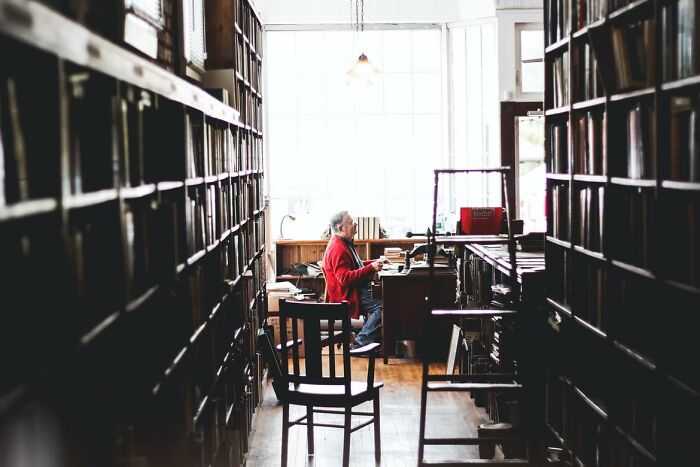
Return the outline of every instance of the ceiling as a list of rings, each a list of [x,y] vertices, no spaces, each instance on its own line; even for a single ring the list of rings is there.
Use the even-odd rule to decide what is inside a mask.
[[[542,8],[542,0],[364,0],[365,23],[406,23],[449,22],[482,17],[493,16],[496,9]],[[350,22],[350,9],[355,0],[253,0],[265,24],[346,24]]]

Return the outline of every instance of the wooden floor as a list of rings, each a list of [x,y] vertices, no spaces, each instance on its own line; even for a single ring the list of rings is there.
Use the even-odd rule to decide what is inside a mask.
[[[378,358],[375,375],[377,380],[384,382],[385,386],[381,391],[381,420],[382,466],[415,466],[417,462],[420,398],[422,364],[419,360],[391,359],[386,366]],[[482,409],[475,407],[467,393],[430,393],[428,401],[427,436],[475,436],[477,426],[487,420]],[[282,417],[282,407],[278,403],[271,385],[267,384],[262,405],[257,409],[247,461],[247,467],[280,466],[280,456]],[[340,466],[342,462],[342,429],[315,428],[315,456],[307,456],[306,426],[295,426],[290,429],[289,466]],[[373,430],[371,426],[352,433],[350,458],[352,466],[374,466]],[[433,460],[478,458],[478,448],[473,446],[431,446],[426,449],[426,459]],[[353,380],[363,379],[366,374],[367,359],[357,358],[353,360]],[[291,418],[297,418],[304,414],[304,408],[291,406]],[[444,372],[445,365],[431,365],[431,373]],[[335,416],[320,414],[315,418],[326,420]],[[371,411],[371,402],[358,407]],[[342,423],[342,417],[334,417],[334,422]]]

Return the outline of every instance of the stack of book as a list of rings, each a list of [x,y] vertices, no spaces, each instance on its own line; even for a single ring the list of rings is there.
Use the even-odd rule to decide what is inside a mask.
[[[380,226],[379,217],[367,217],[361,216],[356,219],[357,225],[357,232],[356,239],[380,239]]]
[[[384,249],[384,256],[389,262],[394,263],[403,263],[405,260],[405,255],[402,249],[398,247],[389,247]]]

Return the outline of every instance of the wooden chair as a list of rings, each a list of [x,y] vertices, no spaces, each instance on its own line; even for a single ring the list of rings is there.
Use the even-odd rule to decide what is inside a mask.
[[[287,318],[292,323],[292,340],[282,342],[275,349],[267,334],[260,332],[258,336],[258,348],[268,363],[274,380],[273,386],[278,399],[283,405],[283,425],[281,465],[286,467],[289,435],[289,427],[296,425],[307,425],[308,455],[314,454],[314,426],[344,428],[343,453],[343,466],[349,466],[350,438],[351,433],[370,424],[374,424],[375,462],[381,463],[379,392],[384,383],[374,381],[375,351],[379,344],[372,344],[351,351],[350,344],[351,328],[347,302],[329,304],[323,303],[282,301],[280,305],[280,318],[281,336],[287,336]],[[369,356],[366,381],[352,381],[350,356]],[[344,424],[314,423],[314,413],[328,413],[344,415]],[[306,406],[306,415],[290,422],[289,405]],[[341,345],[342,359],[342,374],[337,376],[335,365],[335,345],[338,341]],[[341,329],[326,337],[321,336],[321,322],[326,322],[329,329],[335,329],[335,322],[341,322]],[[373,404],[373,412],[353,411],[355,406],[371,400]],[[370,419],[352,427],[352,415],[364,416]],[[324,347],[328,347],[327,364],[321,352]],[[303,322],[303,341],[300,335],[298,320]],[[300,352],[302,341],[304,352]],[[277,355],[278,351],[281,355],[281,360]],[[289,366],[291,360],[291,372]]]

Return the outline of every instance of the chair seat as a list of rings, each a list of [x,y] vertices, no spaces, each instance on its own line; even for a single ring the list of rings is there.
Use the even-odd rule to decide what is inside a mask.
[[[351,327],[354,329],[360,329],[364,326],[365,320],[364,316],[361,316],[357,319],[351,318]],[[320,329],[323,331],[328,331],[328,321],[321,321]],[[342,322],[337,320],[334,324],[334,330],[338,331],[342,329]]]
[[[319,405],[344,407],[348,404],[348,400],[345,395],[345,386],[341,384],[333,385],[299,384],[289,383],[288,394],[290,403],[298,405],[307,405],[316,401]],[[361,381],[351,381],[351,394],[350,399],[354,405],[365,400],[371,400],[374,396],[375,392],[384,386],[382,382],[374,382],[371,389],[367,391],[367,382]]]

